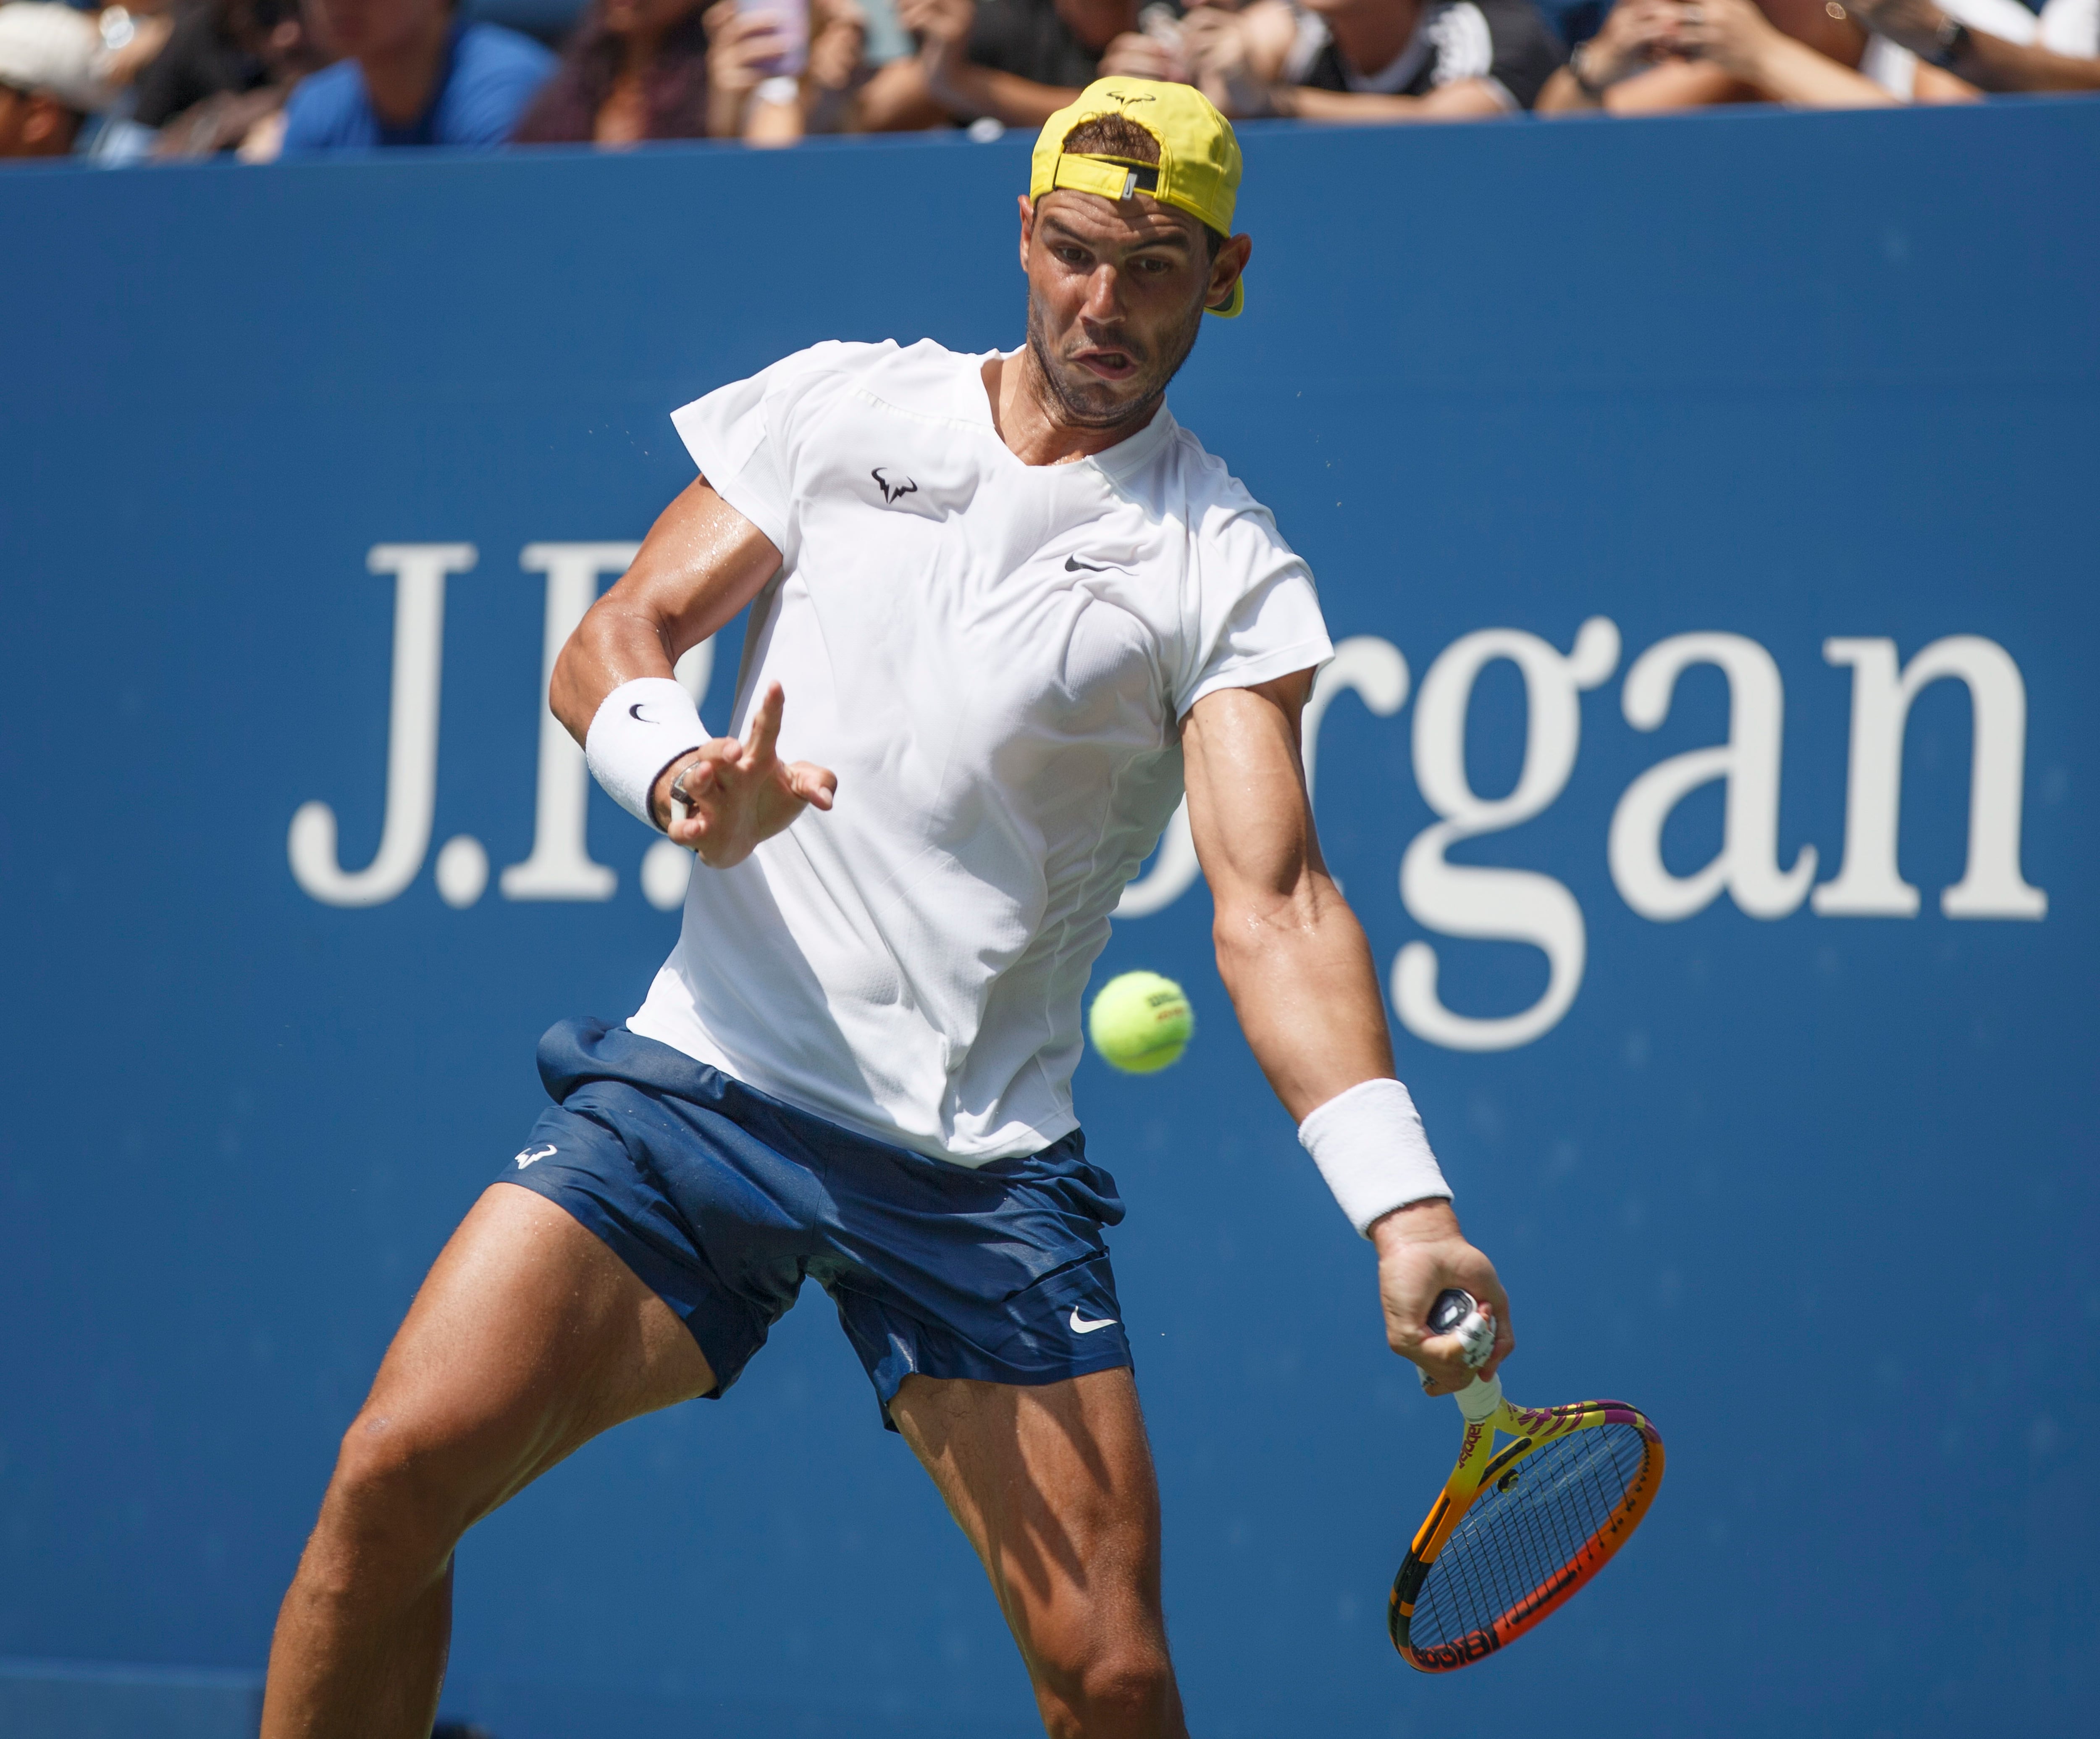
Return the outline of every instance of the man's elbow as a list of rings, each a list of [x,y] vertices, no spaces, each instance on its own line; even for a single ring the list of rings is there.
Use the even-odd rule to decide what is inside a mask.
[[[1213,939],[1221,971],[1251,965],[1282,947],[1316,936],[1339,905],[1339,895],[1324,878],[1308,876],[1292,889],[1252,893],[1214,900]]]
[[[547,700],[550,710],[580,746],[585,742],[598,700],[602,698],[591,677],[598,662],[590,654],[586,638],[591,625],[589,615],[567,640],[556,658],[549,685]]]

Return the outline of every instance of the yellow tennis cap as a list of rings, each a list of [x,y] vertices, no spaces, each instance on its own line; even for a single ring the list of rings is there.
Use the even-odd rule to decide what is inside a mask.
[[[1080,93],[1077,101],[1051,116],[1039,136],[1032,157],[1030,198],[1035,201],[1054,189],[1083,191],[1115,201],[1142,192],[1191,214],[1221,234],[1229,236],[1243,163],[1231,124],[1200,91],[1187,85],[1125,77],[1099,79]],[[1158,143],[1160,159],[1155,166],[1102,155],[1065,152],[1062,143],[1070,132],[1088,121],[1114,114],[1144,128]],[[1225,318],[1238,316],[1245,303],[1244,280],[1241,280],[1226,307],[1206,311]]]

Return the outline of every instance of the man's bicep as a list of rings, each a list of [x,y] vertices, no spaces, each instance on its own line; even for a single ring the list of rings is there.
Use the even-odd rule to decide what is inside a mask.
[[[1220,906],[1290,895],[1318,860],[1299,751],[1299,722],[1314,674],[1306,669],[1252,687],[1219,689],[1196,701],[1183,728],[1185,777],[1192,836],[1215,903]]]
[[[589,610],[557,659],[548,696],[552,710],[581,744],[605,696],[629,681],[671,676],[678,657],[730,621],[779,569],[780,553],[763,532],[701,479],[696,479],[663,512],[624,576]]]
[[[660,625],[672,660],[732,620],[780,567],[782,553],[752,520],[721,497],[703,477],[695,479],[660,515],[626,573],[601,602],[601,607],[641,614]]]

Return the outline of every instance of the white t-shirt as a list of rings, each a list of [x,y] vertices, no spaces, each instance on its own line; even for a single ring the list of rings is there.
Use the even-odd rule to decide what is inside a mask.
[[[2018,44],[2035,42],[2038,29],[2036,15],[2018,0],[1939,0],[1941,11],[1974,29]],[[1914,52],[1877,33],[1870,33],[1857,70],[1903,103],[1913,101],[1918,60]]]
[[[824,343],[683,407],[673,420],[707,481],[780,549],[783,567],[752,606],[732,731],[770,680],[785,689],[782,754],[828,766],[839,777],[834,810],[808,812],[733,870],[694,869],[679,942],[629,1026],[781,1099],[864,1134],[968,1165],[1037,1151],[1076,1128],[1069,1082],[1081,1052],[1080,998],[1122,888],[1154,846],[1182,795],[1179,722],[1201,696],[1320,665],[1331,653],[1309,572],[1246,489],[1162,408],[1146,430],[1092,459],[1048,467],[1024,465],[997,434],[982,375],[989,355],[957,355],[927,340],[911,346]]]

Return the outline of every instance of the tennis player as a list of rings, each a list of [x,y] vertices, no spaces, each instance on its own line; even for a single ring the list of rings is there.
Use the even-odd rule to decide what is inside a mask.
[[[1217,960],[1251,1047],[1348,1218],[1374,1244],[1388,1340],[1450,1391],[1468,1378],[1458,1340],[1423,1327],[1437,1292],[1461,1287],[1493,1308],[1501,1359],[1514,1344],[1495,1270],[1462,1237],[1408,1091],[1395,1079],[1379,982],[1361,931],[1321,864],[1300,770],[1299,717],[1330,646],[1310,575],[1260,505],[1166,408],[1163,393],[1210,315],[1238,315],[1251,241],[1230,231],[1242,158],[1230,126],[1189,87],[1110,77],[1049,120],[1035,148],[1019,236],[1029,289],[1026,342],[1008,354],[826,342],[687,405],[673,419],[699,470],[563,651],[550,698],[613,797],[697,855],[678,944],[629,1022],[568,1022],[543,1039],[538,1064],[554,1102],[439,1256],[351,1430],[276,1631],[263,1724],[267,1739],[403,1739],[429,1732],[448,1653],[452,1556],[463,1531],[593,1436],[638,1414],[728,1390],[809,1278],[828,1291],[880,1400],[982,1558],[1053,1735],[1176,1739],[1185,1731],[1162,1619],[1158,1499],[1105,1233],[1123,1213],[1113,1179],[1088,1159],[1071,1097],[1084,987],[1118,898],[1183,796],[1215,903]],[[751,607],[731,732],[712,736],[671,672],[677,656]]]

